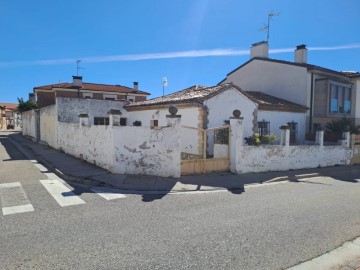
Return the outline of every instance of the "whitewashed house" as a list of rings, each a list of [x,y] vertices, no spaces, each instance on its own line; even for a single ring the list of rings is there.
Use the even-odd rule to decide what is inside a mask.
[[[274,134],[280,139],[280,132],[279,127],[289,122],[293,128],[293,137],[296,142],[303,142],[305,137],[304,133],[307,107],[263,93],[254,91],[244,91],[239,87],[231,83],[226,83],[217,86],[207,87],[198,85],[161,97],[139,102],[129,104],[123,107],[128,112],[123,112],[122,117],[126,117],[126,120],[129,125],[136,121],[140,121],[142,125],[155,127],[164,125],[168,111],[169,105],[175,105],[179,110],[178,114],[182,115],[182,125],[198,128],[207,129],[221,126],[232,116],[232,112],[237,109],[241,111],[241,115],[244,119],[244,133],[245,137],[250,136],[257,132],[264,135]],[[183,147],[190,147],[193,138],[186,137],[186,134],[182,134]]]
[[[250,60],[241,65],[229,73],[219,84],[228,83],[233,83],[249,91],[258,91],[308,107],[306,131],[315,131],[320,125],[324,125],[334,119],[339,119],[345,117],[352,119],[356,125],[360,124],[360,72],[337,71],[307,63],[307,50],[306,45],[298,45],[294,53],[294,62],[269,58],[268,42],[260,42],[252,45],[250,52]]]

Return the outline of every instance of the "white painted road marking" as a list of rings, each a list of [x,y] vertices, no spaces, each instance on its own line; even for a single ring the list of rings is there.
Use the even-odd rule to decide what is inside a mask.
[[[127,196],[121,193],[116,192],[116,190],[108,188],[96,187],[94,187],[90,189],[90,190],[96,193],[100,196],[106,199],[107,200],[111,200],[123,198],[126,198]]]
[[[33,207],[29,201],[25,192],[22,187],[20,182],[13,182],[11,183],[6,183],[0,184],[0,197],[2,208],[3,215],[7,215],[34,211]]]
[[[39,180],[42,184],[58,203],[61,207],[68,206],[81,204],[85,204],[85,201],[84,201],[80,198],[67,187],[59,181],[57,180]]]
[[[34,209],[32,205],[30,204],[25,204],[27,205],[22,205],[7,207],[2,207],[3,215],[7,215],[21,213],[34,211]]]

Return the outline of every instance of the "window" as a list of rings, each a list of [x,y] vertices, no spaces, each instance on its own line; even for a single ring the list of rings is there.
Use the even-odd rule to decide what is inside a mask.
[[[265,135],[270,135],[270,122],[264,120],[260,122],[258,122],[258,132],[260,137],[264,136]]]
[[[339,113],[350,114],[351,110],[351,87],[338,84],[331,83],[330,86],[330,97],[329,112],[332,113]]]
[[[104,94],[103,97],[105,100],[117,100],[117,95],[112,95]]]
[[[91,93],[83,93],[83,98],[93,98],[93,94]]]
[[[109,117],[94,117],[94,125],[109,125]]]
[[[150,126],[151,128],[155,128],[158,127],[158,120],[150,120]]]
[[[291,122],[289,122],[288,125],[290,128],[290,144],[296,144],[297,142],[298,123],[297,123],[293,121]]]
[[[127,122],[127,118],[120,118],[120,126],[126,126]]]

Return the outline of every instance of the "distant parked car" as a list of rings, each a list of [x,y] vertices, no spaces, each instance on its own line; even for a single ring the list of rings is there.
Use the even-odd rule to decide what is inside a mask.
[[[14,129],[15,125],[14,126],[14,122],[15,121],[11,120],[8,122],[7,129]]]

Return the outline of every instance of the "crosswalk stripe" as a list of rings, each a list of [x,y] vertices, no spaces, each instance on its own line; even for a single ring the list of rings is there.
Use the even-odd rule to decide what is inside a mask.
[[[67,187],[59,181],[57,180],[40,180],[41,183],[52,196],[58,203],[61,207],[68,206],[81,204],[85,204],[86,203]]]
[[[32,204],[25,204],[27,205],[22,205],[7,207],[3,207],[2,209],[3,215],[17,214],[20,213],[29,212],[34,211]]]
[[[13,182],[11,183],[6,183],[0,184],[0,198],[2,206],[2,211],[3,215],[8,215],[22,213],[35,211],[32,205],[28,199],[26,193],[22,187],[20,182]]]
[[[96,193],[100,196],[106,199],[107,200],[112,200],[117,199],[124,198],[128,197],[125,195],[120,193],[114,192],[114,189],[105,188],[99,187],[92,187],[94,188],[90,188],[90,190]]]

